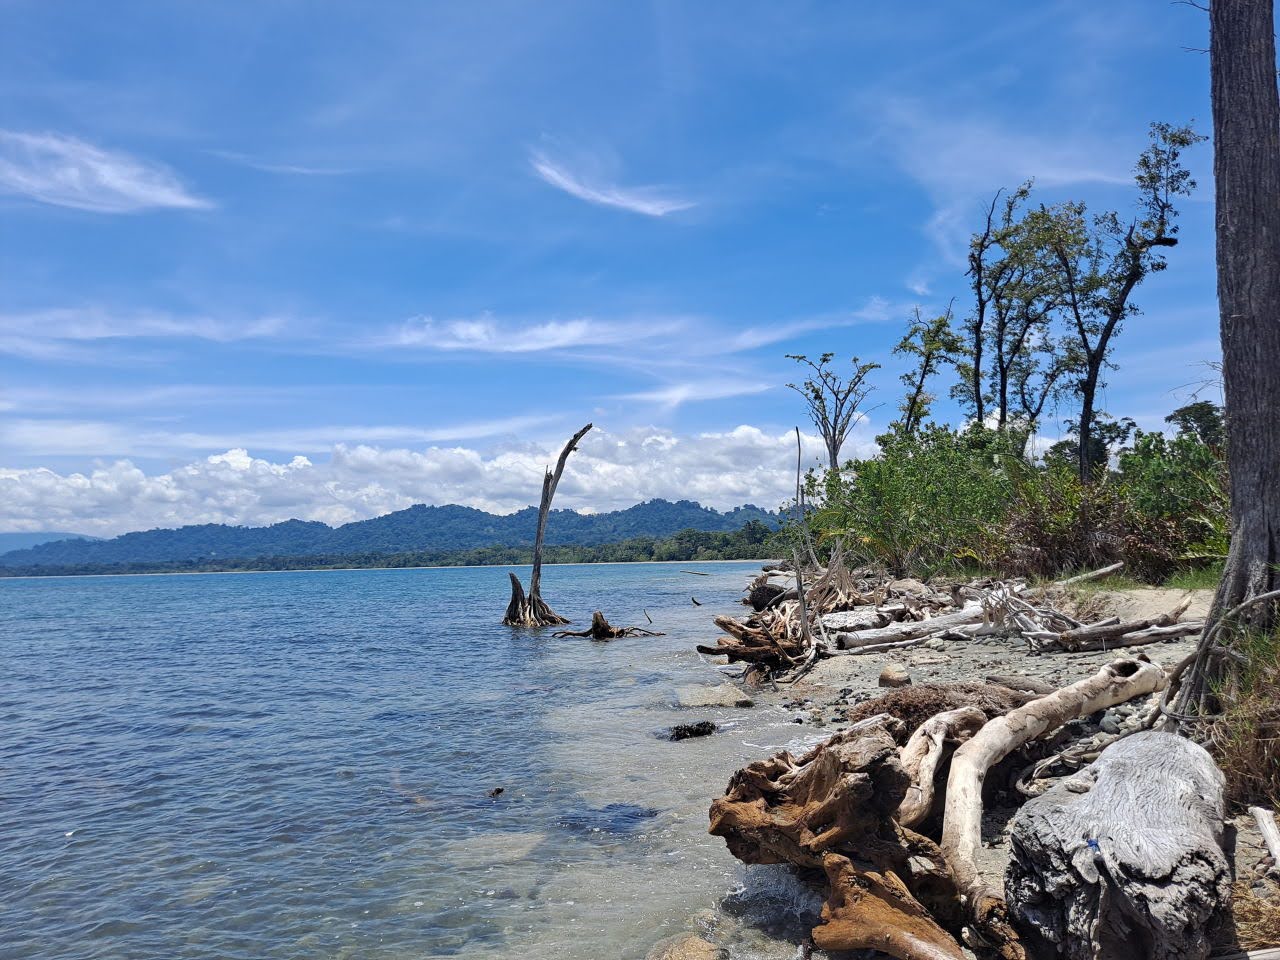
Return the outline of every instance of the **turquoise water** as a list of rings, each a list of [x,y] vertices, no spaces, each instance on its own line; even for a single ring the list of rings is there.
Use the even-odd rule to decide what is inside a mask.
[[[667,636],[597,644],[499,627],[508,587],[504,568],[481,568],[0,581],[0,811],[0,957],[49,958],[504,957],[635,958],[742,882],[743,874],[719,841],[705,835],[707,805],[737,766],[802,734],[779,708],[679,711],[672,706],[675,687],[721,679],[692,649],[713,634],[712,614],[733,611],[751,564],[554,566],[544,573],[544,593],[555,608],[582,626],[597,607],[616,623],[645,623],[645,608]],[[707,717],[728,727],[713,738],[669,744],[653,734],[669,724]]]

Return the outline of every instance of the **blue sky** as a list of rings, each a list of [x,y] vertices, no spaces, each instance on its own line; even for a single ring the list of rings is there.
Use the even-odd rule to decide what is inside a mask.
[[[847,452],[866,451],[897,403],[900,365],[890,353],[912,308],[964,307],[963,249],[985,198],[1030,176],[1046,202],[1071,197],[1127,212],[1132,203],[1129,174],[1151,120],[1208,122],[1207,71],[1205,15],[1162,2],[926,3],[417,3],[101,3],[5,1],[0,47],[0,529],[122,530],[206,520],[258,523],[300,515],[339,523],[424,500],[511,510],[531,500],[548,453],[586,419],[598,424],[562,487],[563,505],[605,510],[654,496],[776,505],[789,487],[788,431],[803,418],[786,353],[831,351],[881,361],[877,409]],[[1182,215],[1182,243],[1137,298],[1144,312],[1124,330],[1105,404],[1154,428],[1217,355],[1209,145],[1188,156],[1201,187]]]

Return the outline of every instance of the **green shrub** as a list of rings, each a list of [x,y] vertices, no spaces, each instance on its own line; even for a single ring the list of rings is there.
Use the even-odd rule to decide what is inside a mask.
[[[894,574],[931,574],[942,568],[989,564],[995,555],[994,541],[1013,489],[1013,472],[1018,466],[1011,439],[982,429],[956,433],[944,427],[928,426],[918,434],[883,437],[879,456],[856,462],[842,474],[830,474],[814,522],[823,539],[841,538],[848,556],[881,565]]]
[[[1196,434],[1185,432],[1171,439],[1159,433],[1138,433],[1132,448],[1120,453],[1118,474],[1137,510],[1146,516],[1173,523],[1180,556],[1189,561],[1218,560],[1226,555],[1229,536],[1229,503],[1226,467],[1220,450],[1205,443]]]

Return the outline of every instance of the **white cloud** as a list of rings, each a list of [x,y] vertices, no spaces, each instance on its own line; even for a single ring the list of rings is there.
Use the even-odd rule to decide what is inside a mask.
[[[621,209],[653,217],[660,217],[694,207],[696,202],[673,195],[666,188],[651,186],[625,187],[599,182],[590,182],[584,177],[549,159],[545,154],[535,152],[530,155],[530,164],[537,175],[547,183],[577,198],[593,204]]]
[[[52,133],[35,134],[0,129],[0,191],[27,197],[43,203],[102,213],[127,213],[156,208],[207,209],[213,206],[212,202],[190,193],[169,168],[119,152],[106,150],[74,138]]]
[[[852,311],[829,315],[747,328],[729,339],[723,348],[729,351],[744,351],[778,343],[808,333],[868,323],[885,322],[903,313],[903,309],[892,305],[882,297],[872,295],[863,307]]]
[[[297,517],[336,524],[383,514],[418,503],[457,503],[497,512],[512,512],[535,501],[543,470],[557,455],[563,436],[539,443],[514,441],[486,451],[460,446],[432,446],[425,450],[337,445],[326,460],[295,455],[277,462],[252,455],[240,446],[164,473],[149,474],[128,460],[117,460],[85,473],[60,474],[50,469],[0,469],[0,530],[56,529],[104,535],[154,527],[213,522],[259,525]],[[594,511],[622,508],[650,498],[691,499],[722,509],[750,502],[773,509],[788,499],[794,486],[795,438],[792,432],[773,434],[748,425],[725,432],[684,435],[656,428],[640,428],[616,434],[593,429],[570,460],[557,494],[557,506]],[[873,451],[870,430],[861,428],[846,452],[853,457]],[[822,449],[816,437],[804,436],[806,463],[816,463]]]
[[[677,327],[674,321],[661,320],[640,322],[609,322],[586,318],[555,320],[529,324],[500,323],[485,313],[475,318],[440,321],[428,316],[412,317],[390,333],[375,340],[373,346],[415,347],[444,351],[463,351],[485,353],[531,353],[578,348],[625,344],[673,332]]]

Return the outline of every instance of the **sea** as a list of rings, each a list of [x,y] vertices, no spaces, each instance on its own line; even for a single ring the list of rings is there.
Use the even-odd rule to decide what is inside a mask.
[[[0,958],[18,960],[231,958],[498,958],[640,960],[664,937],[695,931],[740,960],[792,958],[818,904],[783,868],[741,866],[707,830],[707,807],[737,767],[782,748],[803,749],[822,735],[779,696],[765,697],[753,707],[680,708],[679,691],[722,683],[724,665],[693,650],[716,636],[714,614],[740,612],[743,587],[758,563],[558,565],[544,569],[543,597],[581,629],[598,608],[616,625],[641,625],[665,635],[601,643],[500,626],[509,591],[506,567],[0,579]],[[698,719],[717,723],[716,735],[671,743],[662,731]]]

